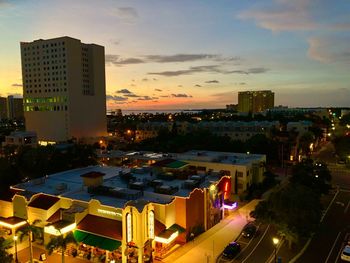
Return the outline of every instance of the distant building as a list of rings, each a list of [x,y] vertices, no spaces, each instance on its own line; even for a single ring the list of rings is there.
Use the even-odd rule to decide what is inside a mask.
[[[239,112],[243,112],[258,113],[274,107],[274,92],[273,92],[269,90],[266,90],[262,91],[249,91],[239,92],[238,95],[238,110]]]
[[[84,138],[104,136],[107,134],[106,115],[105,70],[104,47],[94,44],[83,44],[80,40],[68,37],[61,37],[47,40],[38,39],[32,42],[21,42],[22,77],[23,81],[24,113],[26,124],[26,129],[36,131],[40,141],[51,141],[55,142],[64,141],[73,138]]]
[[[23,98],[16,98],[12,96],[8,96],[7,99],[7,117],[12,120],[15,119],[23,119],[24,115],[23,108]]]
[[[237,111],[237,109],[238,105],[236,104],[230,104],[226,105],[226,110],[229,111]]]
[[[0,97],[0,120],[7,119],[7,99],[4,97]]]
[[[11,135],[5,136],[5,140],[2,144],[3,147],[6,146],[12,145],[17,146],[30,146],[34,147],[37,146],[38,141],[37,140],[37,136],[35,132],[21,131],[16,131],[9,134]]]
[[[146,123],[141,123],[137,125],[137,128],[135,134],[135,141],[138,142],[148,139],[154,138],[158,136],[160,130],[166,130],[170,132],[172,130],[173,124],[172,122],[148,122]]]
[[[222,121],[214,122],[206,121],[202,121],[198,123],[180,122],[154,122],[142,123],[137,126],[135,141],[139,142],[146,139],[154,138],[158,136],[160,130],[165,130],[172,131],[174,128],[178,134],[184,135],[190,133],[194,133],[199,130],[204,130],[208,131],[213,134],[219,136],[224,136],[229,137],[233,140],[238,140],[245,141],[251,138],[256,135],[261,134],[269,137],[271,132],[273,128],[279,129],[281,124],[277,121],[270,122],[268,121],[253,121],[249,122],[237,121]]]

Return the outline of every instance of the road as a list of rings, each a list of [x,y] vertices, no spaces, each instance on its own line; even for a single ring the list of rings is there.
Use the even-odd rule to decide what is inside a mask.
[[[348,190],[340,189],[330,206],[322,222],[319,230],[313,237],[310,244],[304,253],[296,262],[299,263],[336,263],[342,261],[339,259],[345,237],[350,231],[350,191]]]
[[[257,234],[251,239],[245,238],[240,235],[235,241],[241,245],[241,252],[236,256],[234,260],[227,260],[223,259],[222,255],[219,256],[217,262],[220,263],[239,263],[237,262],[244,263],[267,263],[273,261],[275,248],[272,242],[272,238],[276,237],[277,233],[273,227],[269,225],[264,225],[260,224],[257,230]]]

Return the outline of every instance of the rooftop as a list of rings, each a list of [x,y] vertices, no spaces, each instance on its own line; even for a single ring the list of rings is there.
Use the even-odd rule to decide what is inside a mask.
[[[206,172],[193,169],[182,170],[181,168],[188,166],[188,161],[213,162],[234,165],[250,165],[254,163],[265,161],[265,155],[203,151],[194,150],[180,154],[160,154],[148,152],[143,152],[125,153],[124,156],[141,156],[148,159],[158,161],[152,166],[146,166],[134,168],[122,167],[100,166],[92,166],[65,171],[16,185],[12,189],[19,190],[23,190],[22,194],[28,199],[34,194],[43,193],[30,203],[30,206],[39,207],[49,207],[56,202],[57,195],[79,201],[88,202],[92,199],[98,200],[101,204],[117,208],[123,208],[130,200],[132,204],[146,203],[149,202],[163,204],[168,204],[176,197],[188,197],[194,189],[198,188],[203,189],[219,182],[224,174],[219,171],[210,171]],[[97,186],[91,187],[84,186],[83,180],[86,176],[95,178],[102,175],[102,184]],[[154,166],[166,169],[155,169]]]
[[[28,206],[41,209],[47,210],[60,200],[60,198],[58,197],[53,196],[45,194],[39,194],[37,197],[28,204]]]
[[[123,208],[129,200],[142,200],[155,203],[166,204],[171,203],[175,196],[184,197],[188,197],[194,188],[199,188],[208,187],[212,184],[220,180],[221,176],[216,172],[206,176],[192,175],[187,176],[193,180],[183,180],[172,177],[171,173],[163,174],[164,178],[160,179],[153,174],[150,168],[141,168],[133,169],[121,167],[95,166],[76,169],[54,174],[38,179],[19,184],[13,187],[15,189],[23,189],[27,198],[37,193],[42,193],[28,205],[35,207],[46,209],[53,205],[59,198],[50,195],[58,195],[76,200],[88,202],[92,199],[98,200],[101,204],[119,208]],[[104,173],[103,184],[98,187],[98,191],[93,192],[89,191],[88,187],[83,186],[83,179],[81,175],[92,173]],[[132,181],[127,181],[124,177],[131,177]]]

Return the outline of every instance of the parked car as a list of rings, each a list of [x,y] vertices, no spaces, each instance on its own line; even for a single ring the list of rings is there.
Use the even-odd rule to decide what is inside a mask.
[[[255,234],[257,230],[257,228],[253,223],[249,223],[246,225],[245,226],[242,231],[242,236],[248,238],[252,238]]]
[[[224,258],[232,260],[240,252],[241,248],[239,243],[235,242],[230,242],[226,247],[223,252],[223,256]]]
[[[341,259],[344,261],[350,262],[350,243],[348,243],[344,248],[341,254]]]

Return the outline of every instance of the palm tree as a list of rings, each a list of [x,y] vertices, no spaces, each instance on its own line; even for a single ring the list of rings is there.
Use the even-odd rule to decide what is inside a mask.
[[[19,232],[19,239],[21,243],[25,236],[28,236],[29,247],[30,263],[33,263],[33,248],[32,244],[33,240],[37,237],[39,237],[43,234],[37,226],[37,224],[41,222],[41,220],[37,219],[32,222],[32,224],[29,223],[29,221],[27,221],[27,225],[24,226]]]
[[[0,262],[5,263],[9,263],[13,262],[13,256],[7,252],[7,248],[8,250],[11,246],[12,248],[12,240],[10,239],[6,239],[2,237],[0,237]]]
[[[76,241],[72,232],[71,232],[66,235],[67,236],[62,235],[51,238],[50,242],[46,245],[46,249],[48,250],[48,254],[51,255],[55,249],[60,249],[62,253],[62,263],[64,263],[65,259],[65,257],[64,255],[67,248],[68,244],[73,243],[73,244],[77,244],[77,241]]]

